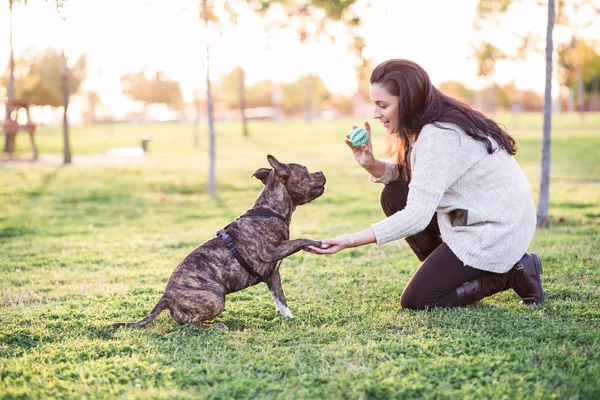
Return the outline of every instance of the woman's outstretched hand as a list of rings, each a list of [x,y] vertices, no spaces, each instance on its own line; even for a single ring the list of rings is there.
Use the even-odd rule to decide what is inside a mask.
[[[313,246],[308,246],[309,252],[315,254],[334,254],[344,249],[349,247],[353,247],[353,241],[350,234],[344,234],[336,238],[322,239],[322,247],[318,248]]]
[[[349,139],[349,134],[346,135],[345,142],[351,149],[356,160],[358,164],[365,168],[370,166],[374,163],[375,159],[372,149],[371,132],[370,126],[368,121],[364,121],[364,126],[369,135],[368,142],[365,144],[357,148],[352,145]],[[357,126],[353,126],[352,129],[358,128]]]

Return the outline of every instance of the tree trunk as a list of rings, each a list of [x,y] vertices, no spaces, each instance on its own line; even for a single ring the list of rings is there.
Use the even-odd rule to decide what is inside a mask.
[[[483,111],[483,88],[482,88],[475,90],[475,108],[480,111]]]
[[[282,100],[281,89],[278,83],[271,82],[271,99],[274,115],[274,119],[279,122],[283,121],[284,117],[282,106]]]
[[[583,121],[584,117],[585,105],[584,89],[584,85],[582,69],[582,64],[581,49],[578,41],[576,39],[575,44],[575,49],[576,57],[577,61],[575,66],[577,78],[577,93],[579,110],[580,116]]]
[[[71,164],[71,152],[69,138],[69,132],[68,115],[67,115],[69,103],[69,92],[68,71],[65,53],[63,47],[61,55],[61,72],[63,95],[63,111],[64,109],[63,118],[63,139],[64,143],[63,152],[63,164]]]
[[[495,80],[495,73],[493,70],[490,76],[490,110],[493,114],[497,111],[498,105],[498,88],[497,84]]]
[[[198,148],[199,146],[199,132],[200,110],[200,102],[198,99],[194,99],[195,113],[195,117],[193,129],[193,144],[194,148]]]
[[[553,44],[552,35],[555,18],[555,7],[554,0],[549,0],[548,5],[548,15],[546,45],[546,65],[544,107],[542,153],[541,175],[537,221],[537,226],[541,228],[548,228],[549,224],[549,196],[550,174],[551,125],[552,101],[551,95],[552,83],[552,70]]]
[[[240,64],[239,73],[239,78],[240,84],[239,88],[240,104],[241,119],[242,123],[243,137],[249,137],[248,127],[248,123],[246,115],[247,102],[246,101],[245,73],[243,68]]]
[[[15,97],[14,72],[14,63],[13,40],[13,33],[12,12],[13,0],[9,0],[9,75],[7,85],[7,100],[5,106],[5,119],[11,119],[12,109],[12,103]],[[5,132],[5,138],[4,151],[11,153],[15,151],[15,141],[16,135],[10,135]]]
[[[312,73],[308,73],[305,82],[305,116],[306,122],[310,122],[313,118],[312,111],[312,91],[313,93],[312,86]]]
[[[591,106],[592,110],[597,111],[600,109],[600,98],[599,94],[600,84],[600,77],[596,76],[593,80],[592,85],[592,102]]]
[[[567,104],[568,110],[571,114],[572,113],[575,111],[575,91],[573,88],[569,87],[568,103]]]
[[[209,129],[209,169],[206,190],[208,195],[213,196],[215,195],[215,138],[213,112],[213,101],[211,92],[210,71],[210,47],[208,41],[208,7],[207,0],[202,0],[203,11],[205,18],[205,27],[207,44],[206,45],[206,68],[207,100],[207,109]]]
[[[554,112],[557,116],[558,115],[562,114],[562,104],[561,89],[560,84],[557,88],[557,95],[554,101],[555,101]]]

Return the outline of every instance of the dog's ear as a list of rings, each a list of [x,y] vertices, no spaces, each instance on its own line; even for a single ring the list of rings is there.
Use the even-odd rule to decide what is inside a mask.
[[[262,183],[266,185],[266,181],[272,169],[266,168],[258,168],[252,175],[252,177],[259,179]]]
[[[268,154],[267,159],[269,163],[273,168],[277,174],[284,178],[284,180],[287,179],[290,173],[287,165],[279,162],[274,156]]]

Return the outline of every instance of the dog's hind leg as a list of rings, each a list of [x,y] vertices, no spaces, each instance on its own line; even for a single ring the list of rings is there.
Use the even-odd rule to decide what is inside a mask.
[[[140,321],[131,323],[118,322],[112,324],[112,328],[115,329],[122,327],[129,327],[133,326],[138,327],[144,327],[156,319],[159,314],[163,311],[168,308],[168,300],[163,296],[158,302],[152,310],[145,318]]]
[[[278,311],[283,315],[288,318],[294,318],[288,307],[287,304],[284,292],[282,287],[279,268],[281,264],[282,260],[279,260],[277,265],[272,273],[267,280],[266,284],[274,301]]]
[[[229,328],[223,323],[208,324],[204,323],[196,323],[193,325],[207,329],[215,327],[216,328],[222,330],[229,330]]]
[[[190,323],[203,328],[216,327],[220,329],[228,329],[226,325],[221,323],[213,324],[206,324],[205,321],[212,319],[219,315],[224,311],[225,301],[224,295],[205,290],[197,290],[186,294],[183,298],[179,298],[177,304],[171,308],[171,315],[173,319],[180,323]]]

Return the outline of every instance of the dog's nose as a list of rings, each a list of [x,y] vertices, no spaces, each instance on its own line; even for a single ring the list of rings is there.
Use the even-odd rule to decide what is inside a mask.
[[[317,173],[316,171],[316,175],[320,178],[322,178],[325,183],[326,179],[324,173],[322,171],[318,171]]]

